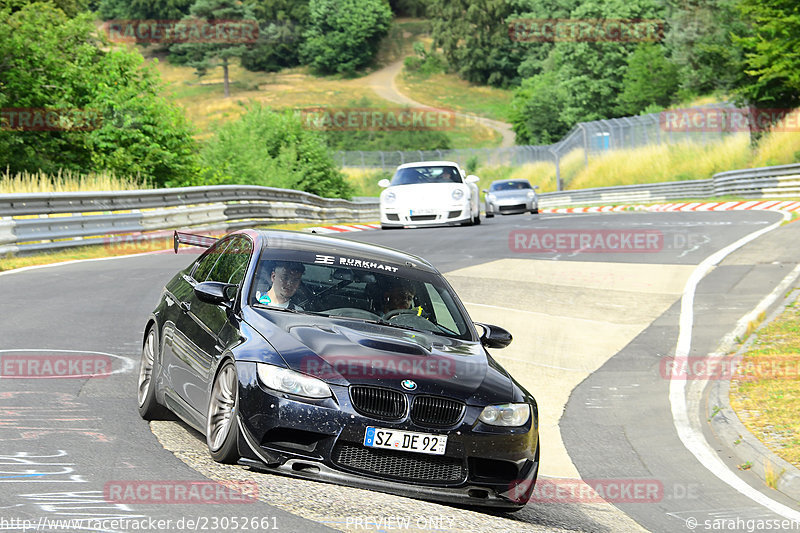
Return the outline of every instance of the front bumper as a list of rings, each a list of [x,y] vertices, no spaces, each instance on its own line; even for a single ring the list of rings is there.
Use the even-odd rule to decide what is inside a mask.
[[[407,419],[396,422],[384,421],[359,414],[352,405],[347,387],[331,386],[335,397],[311,403],[269,392],[257,382],[253,363],[237,363],[240,382],[239,411],[240,440],[239,447],[242,463],[263,470],[327,482],[343,484],[423,499],[517,510],[529,499],[538,470],[538,422],[532,418],[527,425],[520,428],[498,428],[484,425],[476,419],[482,408],[467,406],[463,419],[455,427],[440,429],[419,426]],[[436,434],[447,434],[448,441],[445,455],[435,456],[410,452],[368,448],[362,445],[367,426]]]
[[[469,204],[465,205],[453,205],[442,208],[438,208],[420,209],[416,210],[382,206],[380,210],[380,223],[384,227],[428,226],[447,225],[455,225],[470,222],[472,218]]]
[[[486,200],[485,209],[486,215],[507,214],[516,214],[528,212],[534,213],[538,212],[538,199],[528,199],[524,201],[517,199],[512,199],[510,200],[496,200],[492,202]]]

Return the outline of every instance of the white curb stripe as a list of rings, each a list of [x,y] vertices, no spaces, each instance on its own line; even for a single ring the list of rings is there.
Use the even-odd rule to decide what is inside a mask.
[[[693,429],[687,407],[686,388],[687,380],[671,379],[669,395],[674,425],[683,444],[697,459],[705,467],[722,481],[753,501],[790,520],[800,520],[800,512],[775,501],[753,488],[731,471],[705,439],[702,433]],[[691,352],[691,340],[693,321],[693,308],[695,291],[699,282],[708,272],[728,255],[746,244],[781,225],[783,220],[748,235],[708,257],[696,267],[687,281],[681,301],[681,307],[679,333],[675,356],[676,360],[681,359],[686,363]],[[784,213],[784,221],[790,217]]]

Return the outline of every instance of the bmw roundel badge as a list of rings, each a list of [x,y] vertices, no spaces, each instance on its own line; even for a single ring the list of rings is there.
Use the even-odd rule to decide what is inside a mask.
[[[401,386],[405,389],[411,391],[415,390],[417,388],[417,384],[413,381],[409,379],[408,379],[401,381]]]

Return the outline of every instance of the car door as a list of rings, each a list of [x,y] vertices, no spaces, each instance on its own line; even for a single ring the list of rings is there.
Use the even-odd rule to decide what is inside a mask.
[[[176,358],[176,367],[173,371],[174,384],[181,397],[199,414],[204,416],[208,400],[207,393],[212,371],[217,361],[227,345],[235,334],[235,328],[230,322],[232,318],[230,310],[222,306],[202,302],[192,290],[180,304],[183,312],[175,327],[183,342],[182,350],[175,350]],[[248,237],[243,235],[237,235],[220,242],[219,249],[212,251],[213,262],[201,263],[192,276],[193,287],[204,281],[216,281],[240,286],[252,252],[252,243]],[[176,379],[178,373],[180,377],[180,387]]]

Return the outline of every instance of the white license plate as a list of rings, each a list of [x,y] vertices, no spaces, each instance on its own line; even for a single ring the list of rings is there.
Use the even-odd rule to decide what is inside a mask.
[[[364,445],[368,447],[399,450],[436,455],[444,455],[446,447],[447,436],[385,429],[373,427],[367,427],[364,441]]]
[[[437,211],[434,209],[415,209],[409,211],[409,216],[420,215],[429,215],[436,214]]]

